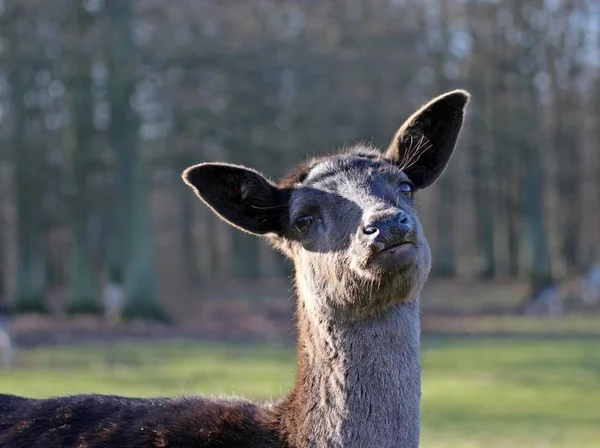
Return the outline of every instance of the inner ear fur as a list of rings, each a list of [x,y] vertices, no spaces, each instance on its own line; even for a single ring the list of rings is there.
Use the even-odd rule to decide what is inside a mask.
[[[420,189],[430,186],[439,178],[450,160],[463,125],[466,107],[470,99],[470,94],[464,90],[456,90],[444,94],[432,100],[423,106],[407,119],[397,132],[385,154],[387,158],[403,169],[406,174],[416,187]]]

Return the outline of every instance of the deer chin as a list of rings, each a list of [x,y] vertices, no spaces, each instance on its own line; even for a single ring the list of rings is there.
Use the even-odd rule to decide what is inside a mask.
[[[368,269],[363,268],[347,275],[344,287],[339,289],[351,292],[352,293],[339,304],[348,309],[351,314],[367,315],[380,312],[392,306],[407,303],[414,299],[425,282],[427,277],[426,268],[418,257],[412,258],[407,262],[393,262],[393,270],[388,266],[384,268],[371,264]]]
[[[389,310],[397,306],[401,306],[409,303],[415,300],[418,296],[418,292],[422,284],[419,277],[410,272],[410,275],[383,278],[379,281],[370,282],[363,285],[362,290],[356,294],[352,302],[344,304],[345,313],[351,320],[377,317],[381,317]]]
[[[418,246],[412,242],[403,242],[391,245],[378,252],[372,259],[372,264],[383,271],[383,272],[392,274],[405,271],[420,260],[420,252]]]
[[[431,264],[430,252],[427,243],[420,241],[392,245],[362,258],[363,262],[360,266],[353,266],[357,278],[356,284],[360,290],[355,293],[355,297],[359,297],[352,309],[360,309],[360,315],[378,313],[392,306],[409,303],[418,296],[418,292],[424,284],[428,276]]]

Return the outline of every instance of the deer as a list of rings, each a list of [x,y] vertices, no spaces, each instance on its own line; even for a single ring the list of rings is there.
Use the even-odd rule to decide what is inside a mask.
[[[426,103],[404,122],[385,151],[363,144],[307,160],[274,182],[255,169],[233,164],[205,162],[187,168],[181,176],[204,204],[231,226],[264,239],[294,262],[297,303],[297,356],[295,382],[288,394],[271,402],[255,402],[235,397],[210,397],[198,395],[155,398],[138,398],[90,394],[35,399],[7,394],[0,396],[0,446],[14,448],[121,447],[138,448],[231,447],[288,448],[321,447],[388,447],[415,448],[419,446],[421,383],[420,346],[420,295],[430,271],[432,256],[417,210],[416,194],[434,183],[445,170],[459,138],[470,94],[462,89],[448,92]]]

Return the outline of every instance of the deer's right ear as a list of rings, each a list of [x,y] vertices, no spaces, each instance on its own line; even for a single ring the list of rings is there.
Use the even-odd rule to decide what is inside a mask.
[[[199,198],[204,202],[221,218],[232,225],[240,229],[253,234],[262,235],[270,233],[282,234],[288,208],[288,198],[286,192],[275,185],[258,172],[241,166],[222,163],[204,163],[187,168],[181,176],[187,184],[194,190]]]

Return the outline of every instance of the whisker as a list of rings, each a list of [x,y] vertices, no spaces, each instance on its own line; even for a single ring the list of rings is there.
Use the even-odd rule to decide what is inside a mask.
[[[412,167],[419,160],[422,155],[433,147],[433,144],[429,144],[428,146],[422,148],[411,155],[411,158],[409,164],[403,169],[406,169]]]
[[[271,206],[257,206],[253,204],[250,204],[250,208],[251,207],[255,209],[265,210],[279,208],[285,207],[288,205],[286,204],[277,205]]]
[[[405,168],[407,168],[411,166],[418,157],[422,154],[421,149],[423,144],[424,136],[421,136],[421,137],[414,151],[408,151],[408,162],[405,166]]]

